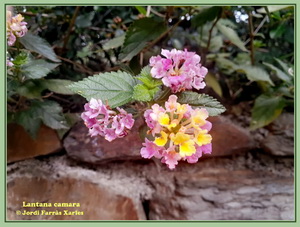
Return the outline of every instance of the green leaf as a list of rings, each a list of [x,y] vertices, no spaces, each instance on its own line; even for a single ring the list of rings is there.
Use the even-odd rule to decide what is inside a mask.
[[[256,129],[264,126],[267,125],[276,119],[281,113],[285,105],[285,100],[283,97],[279,96],[269,96],[265,94],[261,94],[255,101],[254,106],[252,110],[252,118],[250,126],[251,129]]]
[[[141,14],[146,15],[147,11],[146,10],[143,6],[135,6],[135,7],[139,12]]]
[[[88,27],[92,25],[92,21],[94,17],[95,13],[93,10],[92,12],[81,15],[80,15],[76,18],[75,25],[79,28],[84,28]]]
[[[274,84],[270,78],[270,75],[263,69],[259,67],[255,66],[243,65],[245,66],[241,66],[235,70],[240,71],[241,71],[245,73],[247,77],[250,81],[265,81],[274,86]]]
[[[222,7],[218,6],[214,6],[212,7],[206,8],[199,13],[194,16],[191,21],[192,22],[192,26],[195,27],[203,26],[205,24],[210,21],[212,21],[219,15],[222,10]]]
[[[28,80],[26,81],[18,87],[16,88],[16,92],[20,95],[25,97],[29,99],[41,99],[41,93],[45,88],[40,82],[39,80]]]
[[[229,27],[233,29],[236,29],[237,27],[237,25],[230,20],[228,19],[221,18],[218,22],[219,23],[227,27]]]
[[[16,56],[14,60],[12,61],[15,66],[20,66],[26,64],[28,61],[28,57],[27,53],[21,52],[20,54]]]
[[[157,87],[150,89],[147,86],[143,84],[139,84],[134,87],[133,98],[134,100],[141,101],[150,101],[154,99],[155,94],[159,91],[159,87]]]
[[[263,62],[263,64],[269,68],[276,73],[277,77],[280,79],[284,81],[290,81],[291,79],[291,77],[278,68],[271,64]]]
[[[51,60],[55,62],[60,62],[55,53],[47,41],[38,36],[34,35],[30,33],[27,33],[26,35],[20,38],[19,39],[22,45],[27,49],[38,53]]]
[[[244,45],[244,44],[237,34],[231,27],[223,25],[222,23],[218,22],[216,25],[219,31],[228,39],[235,45],[243,51],[248,52],[248,51]]]
[[[38,79],[44,77],[55,68],[60,64],[58,64],[50,63],[42,59],[38,59],[40,60],[34,60],[25,65],[23,65],[21,69],[23,74],[28,78],[33,79]]]
[[[214,36],[211,40],[210,46],[209,47],[209,51],[212,52],[218,52],[223,45],[223,40],[221,36]]]
[[[215,75],[209,72],[208,73],[205,77],[205,83],[210,87],[221,97],[222,97],[222,89],[219,82],[218,81],[215,76]]]
[[[147,43],[148,42],[155,39],[161,35],[161,34],[167,30],[166,26],[163,20],[160,20],[152,18],[147,17],[135,21],[131,24],[127,32],[126,31],[126,35],[122,51],[119,57],[123,61],[128,61],[130,60],[141,51],[146,47]]]
[[[43,102],[37,101],[33,101],[32,104],[31,108],[36,119],[37,118],[38,118],[42,120],[44,124],[53,129],[63,129],[67,128],[66,123],[66,121],[62,113],[62,107],[57,103],[53,101],[45,100]]]
[[[195,92],[187,91],[185,92],[184,92],[179,95],[178,102],[184,104],[188,104],[192,106],[203,108],[205,108],[208,112],[210,116],[215,116],[220,114],[226,111],[225,107],[218,101],[214,98],[208,95],[204,94],[199,94]]]
[[[109,72],[88,77],[81,81],[72,84],[68,86],[68,88],[89,100],[90,98],[100,99],[104,102],[108,101],[108,103],[112,108],[126,104],[132,100],[133,90],[136,83],[133,77],[129,74],[125,72],[119,71],[117,72]]]
[[[288,64],[284,63],[284,62],[277,58],[274,58],[281,67],[286,73],[288,73],[290,66],[289,68]]]
[[[15,122],[22,126],[29,135],[34,139],[36,139],[37,135],[39,129],[41,124],[41,120],[37,115],[34,108],[33,108],[26,109],[28,110],[18,112],[15,117]]]
[[[141,70],[140,76],[137,77],[137,79],[141,81],[145,86],[151,89],[155,88],[161,85],[162,85],[162,81],[154,78],[151,75],[151,69],[148,65]]]
[[[69,80],[57,79],[48,79],[41,81],[41,82],[43,86],[44,87],[51,91],[59,94],[70,95],[76,94],[74,92],[70,90],[67,86],[68,86],[73,83],[73,82]]]
[[[282,36],[285,32],[286,31],[286,27],[285,23],[281,23],[278,27],[277,25],[276,28],[270,31],[270,38],[273,39],[279,38],[282,37]]]
[[[125,33],[108,41],[103,45],[103,50],[107,50],[106,51],[108,50],[117,48],[123,45],[125,38]]]
[[[224,73],[229,74],[233,73],[237,68],[237,66],[234,62],[223,57],[221,57],[217,56],[216,61],[217,65]]]

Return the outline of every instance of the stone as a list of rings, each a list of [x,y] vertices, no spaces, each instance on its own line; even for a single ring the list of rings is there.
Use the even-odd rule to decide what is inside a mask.
[[[68,155],[74,159],[90,163],[97,164],[110,161],[123,160],[137,160],[142,159],[140,152],[143,141],[140,137],[139,131],[140,128],[145,126],[144,119],[140,118],[135,123],[133,128],[128,135],[123,138],[117,139],[111,142],[106,141],[102,136],[92,137],[89,136],[87,127],[81,122],[80,122],[72,128],[69,134],[65,139],[63,143]],[[206,157],[226,156],[248,151],[255,147],[254,141],[246,130],[237,126],[227,118],[223,117],[212,117],[208,119],[213,123],[213,127],[211,131],[213,147],[213,152],[209,155],[203,155]]]
[[[85,162],[92,163],[101,163],[109,161],[124,160],[138,159],[142,159],[140,154],[140,150],[142,146],[142,141],[139,135],[139,128],[144,124],[144,120],[140,117],[135,123],[128,135],[122,138],[116,139],[114,141],[110,142],[106,140],[100,136],[92,137],[88,135],[88,128],[84,125],[82,121],[77,124],[73,127],[68,135],[63,142],[64,147],[71,158]]]
[[[79,162],[69,158],[66,154],[59,154],[55,156],[22,161],[8,165],[7,215],[9,220],[29,219],[34,220],[59,220],[65,218],[64,220],[130,220],[134,219],[143,220],[147,219],[152,220],[294,220],[295,216],[294,202],[294,178],[293,174],[294,160],[290,157],[284,158],[270,155],[263,152],[253,152],[219,158],[213,158],[201,159],[197,164],[189,164],[185,162],[180,162],[175,170],[169,170],[165,165],[152,162],[130,161],[102,163],[97,165]],[[85,211],[86,216],[63,216],[59,215],[43,217],[38,216],[24,217],[17,216],[16,213],[23,201],[34,202],[78,202]]]
[[[284,113],[269,126],[270,130],[269,134],[266,137],[261,143],[261,147],[267,152],[274,155],[281,156],[293,156],[294,154],[294,114],[286,113]]]
[[[7,129],[7,162],[9,163],[13,162],[27,159],[56,152],[60,150],[62,146],[56,131],[44,125],[40,127],[36,140],[32,139],[30,135],[25,131],[23,127],[17,124],[8,124]]]
[[[106,188],[100,187],[90,182],[85,181],[84,179],[80,180],[70,178],[52,179],[32,177],[23,177],[21,178],[17,178],[8,184],[8,201],[10,210],[19,211],[39,211],[38,215],[14,215],[10,214],[9,220],[92,220],[138,220],[139,218],[137,212],[131,199],[127,197],[116,195]],[[42,207],[37,208],[33,207],[23,207],[23,202],[28,203],[44,202],[45,201],[52,206],[44,208]],[[79,203],[74,207],[55,207],[59,203]],[[75,215],[65,215],[66,210],[71,212],[76,211]],[[45,211],[58,213],[58,215],[46,215]]]
[[[205,157],[209,157],[226,156],[230,155],[237,154],[248,151],[255,148],[255,143],[248,131],[240,127],[227,118],[222,116],[215,117],[211,117],[208,119],[212,124],[213,126],[210,132],[212,136],[212,153],[209,155],[205,155]]]
[[[149,174],[149,181],[156,187],[149,204],[149,219],[154,220],[294,220],[295,216],[294,201],[293,159],[289,158],[289,164],[281,162],[279,158],[275,160],[269,156],[261,156],[257,154],[251,158],[251,165],[249,165],[249,154],[238,158],[233,157],[213,159],[203,159],[198,163],[194,165],[189,165],[185,163],[180,163],[175,171],[162,171],[158,174]],[[269,163],[269,167],[272,171],[265,167],[265,163]],[[282,167],[287,171],[282,171]]]
[[[7,199],[7,219],[10,220],[144,220],[145,216],[142,205],[137,199],[141,195],[135,195],[132,188],[130,193],[125,190],[130,188],[128,181],[123,179],[122,183],[119,178],[113,177],[106,174],[99,174],[95,171],[90,171],[80,167],[73,166],[75,163],[68,163],[68,159],[55,157],[46,161],[28,160],[16,163],[8,168]],[[46,207],[30,207],[25,204],[32,203],[38,203],[48,203],[52,206]],[[59,203],[77,203],[72,207],[59,207]],[[39,212],[32,215],[18,215],[17,211],[26,212]],[[75,213],[67,215],[70,211]],[[142,184],[136,179],[136,183]],[[135,188],[137,194],[139,190]],[[146,194],[147,189],[143,189]]]

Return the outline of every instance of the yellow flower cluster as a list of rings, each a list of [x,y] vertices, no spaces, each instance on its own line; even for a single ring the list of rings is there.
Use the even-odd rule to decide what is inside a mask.
[[[162,147],[166,146],[170,148],[174,147],[175,151],[179,153],[181,157],[185,157],[190,156],[196,153],[197,148],[211,143],[212,137],[208,132],[211,126],[210,122],[206,121],[206,119],[208,116],[207,110],[202,108],[192,109],[188,104],[180,104],[176,102],[177,98],[176,96],[170,99],[166,104],[166,111],[158,113],[157,118],[157,122],[159,125],[160,131],[159,136],[155,137],[154,143],[158,146]]]

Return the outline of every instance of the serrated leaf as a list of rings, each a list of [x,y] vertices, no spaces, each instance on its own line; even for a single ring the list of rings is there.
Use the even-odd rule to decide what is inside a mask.
[[[248,51],[244,45],[244,44],[235,31],[230,27],[226,26],[219,22],[216,25],[219,31],[229,40],[235,45],[243,51],[248,52]]]
[[[178,102],[184,104],[189,104],[189,105],[201,108],[205,108],[208,112],[210,116],[216,116],[226,111],[225,107],[218,101],[214,98],[208,95],[204,94],[199,94],[195,92],[190,91],[186,91],[186,92],[181,93],[178,98]]]
[[[291,79],[291,77],[278,68],[271,64],[263,62],[263,64],[269,68],[273,71],[275,71],[276,74],[278,78],[284,81],[290,81]]]
[[[53,101],[45,100],[43,102],[37,101],[33,101],[32,104],[31,108],[35,117],[40,119],[42,120],[44,124],[53,129],[63,129],[67,128],[66,123],[66,121],[62,113],[62,107],[57,103]]]
[[[60,79],[49,79],[41,81],[41,82],[44,88],[46,88],[51,91],[59,94],[70,95],[76,94],[74,92],[70,90],[67,86],[68,86],[73,83],[73,81]]]
[[[150,89],[156,88],[157,87],[161,85],[162,85],[162,81],[154,78],[151,75],[150,69],[151,71],[151,69],[148,65],[141,70],[140,76],[137,77],[137,79],[141,81],[144,85]]]
[[[60,64],[58,64],[50,63],[42,59],[38,59],[40,60],[35,60],[31,61],[27,64],[22,66],[21,68],[22,72],[27,78],[34,79],[39,79],[46,76],[50,72]]]
[[[83,81],[76,82],[68,86],[68,88],[89,100],[92,98],[101,99],[104,103],[108,100],[108,103],[112,108],[126,104],[132,100],[133,90],[136,83],[133,77],[129,74],[125,72],[117,71],[119,72],[112,72],[104,73],[88,77],[82,80]]]
[[[250,128],[252,129],[256,129],[267,125],[276,119],[281,113],[285,105],[285,100],[283,97],[279,96],[270,96],[263,94],[258,97],[255,101],[254,106],[252,110],[252,118]]]
[[[246,66],[241,66],[236,70],[238,71],[242,71],[246,74],[247,78],[251,81],[265,81],[274,86],[274,84],[270,78],[270,75],[263,69],[259,67],[255,66],[244,65]]]
[[[51,60],[55,62],[60,62],[55,53],[48,42],[40,37],[32,34],[31,33],[27,33],[26,35],[20,38],[19,39],[19,40],[26,49],[36,52]]]
[[[192,26],[195,27],[203,26],[206,23],[210,21],[212,21],[218,16],[222,9],[222,7],[218,6],[214,6],[212,7],[206,8],[204,9],[199,13],[194,16],[191,21],[192,22]]]
[[[143,84],[139,84],[135,86],[134,89],[133,95],[133,99],[139,101],[151,101],[153,98],[154,97],[150,95],[154,93],[152,92],[150,92],[148,88]]]
[[[122,51],[119,57],[123,61],[128,61],[130,60],[142,50],[146,46],[148,42],[155,39],[161,35],[161,34],[167,30],[166,26],[163,20],[160,20],[152,18],[146,17],[148,18],[143,18],[135,21],[131,24],[127,32],[126,31],[126,35]]]
[[[125,33],[108,41],[103,45],[103,50],[108,50],[117,48],[123,45],[125,38]]]

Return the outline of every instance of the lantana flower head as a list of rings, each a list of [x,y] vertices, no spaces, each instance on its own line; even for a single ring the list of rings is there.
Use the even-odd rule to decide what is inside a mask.
[[[22,20],[24,20],[24,17],[20,14],[13,16],[12,15],[11,11],[7,11],[6,19],[7,31],[7,37],[8,45],[11,46],[15,43],[16,39],[16,37],[22,37],[26,34],[28,30],[26,26],[28,24]]]
[[[103,104],[101,100],[97,100],[93,98],[89,102],[84,105],[85,112],[81,113],[81,118],[84,120],[85,124],[89,129],[89,133],[91,136],[95,136],[99,135],[103,137],[110,142],[117,138],[121,138],[127,135],[129,130],[133,127],[134,123],[134,118],[133,120],[132,114],[128,114],[125,110],[121,108],[117,108],[118,113],[110,109],[108,105]]]
[[[152,77],[157,78],[161,78],[164,85],[171,88],[173,93],[179,92],[185,90],[189,90],[193,88],[198,89],[196,90],[202,89],[206,86],[205,82],[203,81],[208,71],[205,67],[200,64],[201,57],[193,52],[191,52],[173,49],[170,51],[162,48],[161,55],[164,57],[158,56],[154,56],[150,58],[151,73]]]
[[[153,158],[151,157],[161,158],[161,162],[166,164],[170,169],[174,169],[179,160],[185,160],[190,163],[196,163],[203,154],[210,154],[212,150],[212,146],[211,142],[212,138],[208,133],[211,129],[212,125],[207,119],[209,114],[205,108],[198,108],[194,109],[187,104],[181,104],[177,102],[177,96],[171,95],[165,105],[165,109],[157,104],[154,104],[151,109],[147,110],[144,115],[147,125],[150,129],[147,133],[151,133],[154,138],[153,141],[146,139],[141,152],[142,157],[147,158]]]

